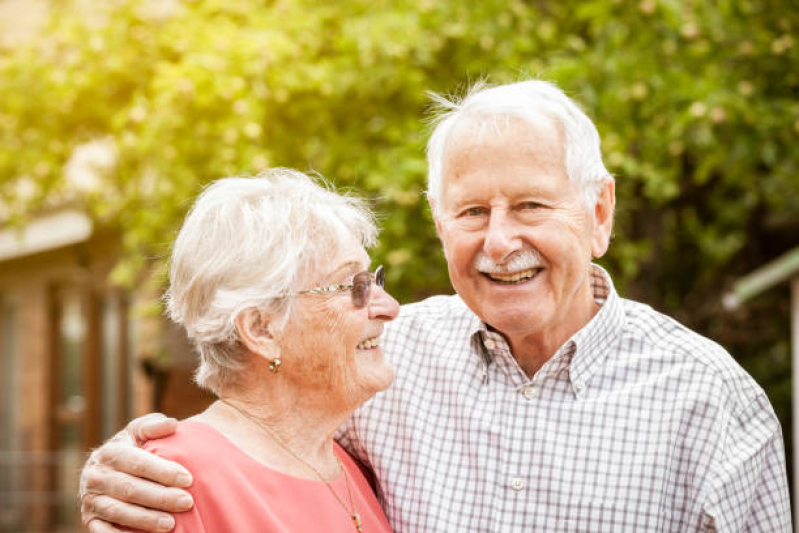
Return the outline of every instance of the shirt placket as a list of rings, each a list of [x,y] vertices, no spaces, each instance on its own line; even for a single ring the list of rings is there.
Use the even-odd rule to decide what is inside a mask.
[[[497,334],[487,333],[484,344],[489,353],[489,359],[492,363],[488,368],[488,380],[485,386],[496,407],[496,415],[493,419],[492,428],[497,440],[497,451],[492,471],[499,473],[493,481],[493,513],[490,530],[498,532],[518,530],[524,526],[536,474],[532,459],[535,453],[535,439],[531,437],[532,416],[536,409],[545,380],[549,378],[549,373],[540,373],[530,379],[524,374],[510,352],[506,342]]]

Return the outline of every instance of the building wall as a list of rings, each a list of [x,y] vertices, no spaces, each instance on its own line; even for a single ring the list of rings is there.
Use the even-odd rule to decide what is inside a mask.
[[[11,494],[4,494],[0,504],[0,531],[52,531],[59,525],[74,524],[77,517],[76,473],[88,450],[106,436],[101,433],[99,415],[104,394],[116,394],[118,383],[101,383],[97,365],[100,348],[92,339],[97,337],[97,307],[92,305],[101,296],[117,290],[106,282],[117,255],[115,239],[109,236],[100,236],[83,243],[16,259],[0,262],[0,295],[15,310],[16,340],[12,370],[16,375],[5,377],[15,391],[10,408],[14,410],[13,450],[2,450],[3,463],[14,480]],[[63,360],[59,360],[59,326],[56,315],[59,287],[70,287],[70,294],[77,294],[86,331],[81,345],[80,366],[72,369],[82,375],[82,396],[74,396],[64,403],[59,396],[59,384],[66,380]],[[127,384],[120,393],[125,395],[123,404],[129,406],[125,413],[120,412],[116,429],[124,424],[129,414],[147,412],[153,409],[150,381],[134,363]]]
[[[10,439],[0,439],[0,476],[8,478],[0,486],[0,531],[78,531],[77,473],[88,451],[125,425],[132,418],[155,410],[181,419],[203,410],[215,398],[194,385],[191,378],[197,359],[182,329],[166,320],[156,305],[162,288],[156,283],[142,283],[132,292],[113,287],[107,279],[118,257],[117,236],[96,234],[86,242],[0,262],[0,303],[14,309],[15,347],[8,375],[0,375],[0,386],[13,388],[11,406],[0,404],[0,408],[12,410],[13,434]],[[83,387],[79,397],[66,398],[59,389],[75,366],[67,368],[65,361],[76,359],[62,347],[66,320],[59,315],[59,304],[64,294],[77,295],[85,328],[80,353]],[[119,351],[122,381],[102,368],[109,349],[104,350],[103,335],[109,324],[103,322],[105,296],[128,303],[116,311],[122,314],[123,333],[108,346]],[[0,347],[4,346],[3,331],[0,327]]]

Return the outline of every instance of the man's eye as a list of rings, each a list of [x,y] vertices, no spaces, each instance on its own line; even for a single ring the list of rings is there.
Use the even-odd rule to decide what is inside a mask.
[[[487,209],[483,207],[472,207],[467,209],[462,212],[461,216],[472,217],[476,217],[484,215],[487,211]]]
[[[534,210],[543,207],[543,205],[537,202],[530,201],[528,202],[523,202],[518,205],[517,208],[523,210]]]

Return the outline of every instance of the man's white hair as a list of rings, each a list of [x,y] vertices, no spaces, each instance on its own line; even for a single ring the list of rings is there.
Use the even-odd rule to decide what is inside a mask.
[[[377,230],[373,215],[362,200],[338,194],[320,177],[312,178],[296,170],[276,168],[252,177],[231,177],[215,181],[202,192],[188,214],[173,246],[170,264],[170,286],[165,296],[168,313],[175,322],[184,326],[199,353],[200,363],[195,375],[197,384],[215,392],[236,382],[237,371],[241,370],[247,354],[237,335],[235,320],[239,313],[250,307],[265,307],[274,313],[282,327],[290,312],[290,299],[284,297],[304,275],[318,271],[333,254],[353,240],[369,248],[376,242]]]
[[[594,124],[579,107],[554,84],[538,80],[529,80],[498,86],[489,86],[483,82],[479,82],[470,88],[465,97],[451,100],[441,95],[431,94],[435,107],[433,121],[435,128],[427,144],[428,174],[428,197],[434,207],[442,192],[442,176],[446,151],[451,138],[462,123],[477,130],[467,132],[476,136],[500,132],[512,117],[534,124],[543,116],[553,119],[564,133],[566,170],[568,177],[580,187],[587,205],[591,207],[595,203],[600,186],[610,175],[603,163],[600,148],[600,137]]]

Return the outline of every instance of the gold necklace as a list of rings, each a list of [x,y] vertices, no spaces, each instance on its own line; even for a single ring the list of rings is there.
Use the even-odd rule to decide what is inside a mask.
[[[240,414],[263,430],[282,448],[293,457],[299,461],[308,468],[323,482],[339,504],[350,517],[356,530],[362,532],[363,528],[360,516],[355,507],[353,501],[349,477],[346,469],[338,458],[339,457],[335,457],[337,463],[344,476],[350,505],[349,510],[332,486],[316,468],[309,462],[293,451],[283,439],[270,427],[232,403],[220,398],[220,401],[236,410]]]

